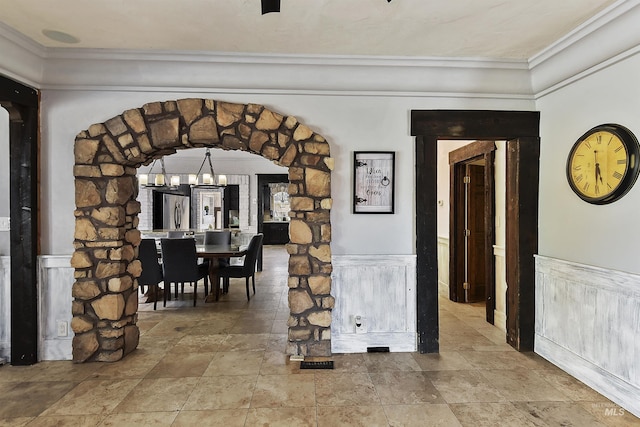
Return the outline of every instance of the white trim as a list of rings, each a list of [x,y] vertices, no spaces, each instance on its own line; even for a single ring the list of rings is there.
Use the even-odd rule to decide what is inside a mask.
[[[640,396],[640,388],[633,385],[604,370],[598,366],[589,362],[578,355],[560,346],[540,335],[535,334],[535,352],[550,362],[576,378],[627,410],[636,416],[640,417],[640,401],[637,397]]]

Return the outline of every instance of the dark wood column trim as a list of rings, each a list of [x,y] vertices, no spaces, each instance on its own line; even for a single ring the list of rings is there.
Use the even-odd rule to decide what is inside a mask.
[[[11,276],[11,364],[16,365],[29,365],[37,362],[38,320],[37,278],[38,218],[38,190],[37,186],[38,156],[38,94],[35,90],[0,76],[0,102],[9,111],[10,121],[9,149],[10,153],[10,208],[11,228],[10,232]]]
[[[417,311],[418,349],[420,353],[439,353],[438,287],[437,248],[436,200],[437,192],[437,138],[418,136],[416,140],[416,192],[417,206],[422,209],[421,214],[416,216],[416,224],[417,234],[416,238],[417,264],[416,268],[417,278]]]
[[[507,196],[506,261],[507,266],[506,279],[509,286],[507,293],[507,343],[519,350],[533,350],[534,345],[535,279],[535,270],[534,255],[538,249],[537,229],[538,219],[539,146],[539,138],[519,138],[507,142],[506,192]]]

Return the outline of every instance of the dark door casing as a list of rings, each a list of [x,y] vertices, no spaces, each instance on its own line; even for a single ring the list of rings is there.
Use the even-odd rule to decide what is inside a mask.
[[[411,110],[411,135],[416,136],[416,202],[417,310],[418,350],[422,353],[438,353],[439,347],[437,250],[436,208],[437,176],[437,140],[507,140],[506,217],[507,322],[507,342],[519,351],[533,351],[534,325],[534,287],[535,279],[534,256],[537,252],[538,236],[537,230],[539,174],[539,112],[528,111],[454,110]]]

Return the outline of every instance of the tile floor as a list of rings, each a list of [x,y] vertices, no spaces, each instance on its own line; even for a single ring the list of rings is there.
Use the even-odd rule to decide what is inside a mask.
[[[140,303],[139,324],[141,335],[139,348],[121,362],[74,365],[70,362],[44,362],[28,367],[0,366],[0,426],[237,426],[510,426],[640,426],[640,420],[534,354],[520,354],[504,343],[504,333],[483,321],[484,308],[441,300],[441,354],[433,355],[406,353],[333,355],[335,370],[302,370],[283,353],[287,334],[287,256],[283,247],[265,247],[264,271],[257,276],[257,295],[247,304],[242,278],[219,303],[199,303],[194,309],[190,294],[154,312],[151,304]]]

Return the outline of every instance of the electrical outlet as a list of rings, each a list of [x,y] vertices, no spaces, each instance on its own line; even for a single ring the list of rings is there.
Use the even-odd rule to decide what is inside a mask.
[[[354,315],[353,318],[353,322],[355,330],[355,333],[359,334],[362,333],[366,333],[367,331],[367,325],[366,318],[360,315]]]
[[[68,336],[68,322],[63,320],[58,320],[57,323],[57,336],[60,337],[64,337]]]
[[[10,217],[0,217],[0,231],[10,231]]]

